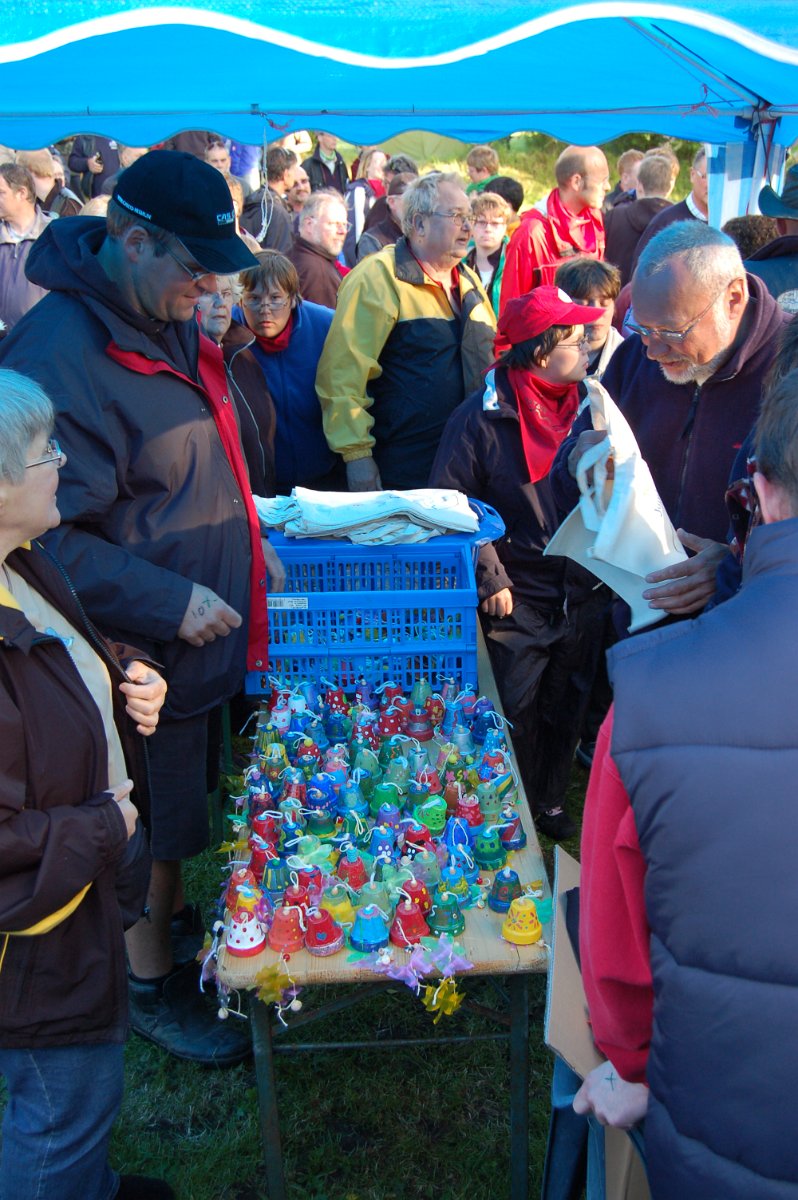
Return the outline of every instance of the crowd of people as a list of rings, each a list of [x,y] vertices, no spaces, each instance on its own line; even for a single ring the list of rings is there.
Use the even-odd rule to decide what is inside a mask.
[[[620,155],[615,189],[601,148],[568,146],[558,158],[552,191],[523,212],[523,190],[489,145],[472,148],[460,173],[422,172],[410,157],[364,146],[350,170],[330,133],[285,137],[265,154],[205,131],[188,131],[153,149],[82,135],[67,148],[0,154],[0,706],[3,790],[0,796],[0,1067],[9,1087],[0,1164],[0,1192],[88,1200],[172,1195],[166,1183],[117,1176],[107,1163],[108,1135],[119,1108],[126,1011],[136,1032],[181,1058],[222,1067],[244,1059],[249,1032],[217,1017],[197,988],[202,916],[184,894],[180,864],[208,845],[207,799],[218,765],[220,709],[268,659],[265,594],[286,578],[251,497],[314,490],[454,487],[497,508],[506,534],[480,550],[477,573],[480,616],[531,811],[540,832],[558,841],[577,832],[565,802],[573,755],[593,768],[584,817],[581,955],[595,1039],[608,1060],[578,1093],[576,1109],[621,1126],[645,1118],[654,1197],[798,1195],[796,1162],[777,1110],[792,1064],[788,1046],[796,983],[783,938],[792,923],[789,794],[795,739],[790,732],[792,551],[798,500],[798,382],[792,314],[798,294],[798,167],[760,197],[763,216],[738,218],[723,232],[709,222],[707,152],[694,155],[686,200],[670,203],[680,163],[668,145]],[[629,639],[624,605],[580,565],[543,552],[578,498],[577,463],[605,434],[593,428],[582,381],[599,378],[628,420],[688,560],[649,575],[646,599],[663,621],[653,633]],[[755,1029],[762,1086],[739,1066],[739,1043]],[[724,1031],[711,1033],[720,993],[731,1000]],[[739,1069],[747,1101],[737,1104],[727,1079]],[[96,1082],[90,1107],[77,1084],[88,1070]],[[56,723],[69,730],[65,749],[47,736]],[[20,1005],[22,987],[41,1002]]]

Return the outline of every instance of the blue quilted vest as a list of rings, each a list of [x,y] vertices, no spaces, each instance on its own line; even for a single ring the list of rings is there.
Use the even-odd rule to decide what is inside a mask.
[[[653,1033],[648,1068],[651,1096],[646,1141],[653,1197],[663,1200],[798,1200],[798,1124],[795,1101],[798,1084],[798,518],[754,530],[746,555],[743,587],[737,596],[705,616],[621,643],[610,655],[616,702],[612,753],[630,797],[647,869],[645,889],[655,998]]]

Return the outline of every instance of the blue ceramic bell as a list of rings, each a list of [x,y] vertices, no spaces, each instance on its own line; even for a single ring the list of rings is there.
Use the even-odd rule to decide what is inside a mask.
[[[371,953],[388,944],[389,940],[389,925],[381,910],[374,903],[357,910],[349,939],[351,947],[355,950],[364,953]]]

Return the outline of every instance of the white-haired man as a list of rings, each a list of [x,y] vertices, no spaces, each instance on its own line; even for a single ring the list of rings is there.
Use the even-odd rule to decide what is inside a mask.
[[[632,284],[633,319],[629,323],[637,336],[628,338],[613,356],[602,382],[628,419],[666,510],[686,548],[695,554],[686,563],[651,574],[650,607],[675,615],[686,615],[701,610],[714,592],[716,567],[724,555],[728,520],[724,497],[735,454],[752,427],[758,409],[763,378],[772,361],[778,333],[786,319],[762,282],[746,274],[736,245],[724,234],[698,220],[673,224],[652,241],[641,256]],[[577,503],[576,465],[588,446],[605,436],[591,428],[587,410],[560,448],[552,472],[552,485],[560,508],[567,512]]]
[[[492,360],[495,323],[493,310],[476,273],[461,264],[470,240],[471,208],[459,177],[435,172],[413,181],[404,193],[403,238],[360,262],[342,283],[335,316],[319,363],[317,383],[328,443],[346,462],[349,487],[352,491],[426,486],[440,438],[450,413],[481,383],[482,373]]]

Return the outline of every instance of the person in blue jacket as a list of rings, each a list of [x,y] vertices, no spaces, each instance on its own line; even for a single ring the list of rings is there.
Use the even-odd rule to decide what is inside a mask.
[[[262,369],[277,412],[275,442],[276,494],[289,494],[296,485],[321,490],[346,490],[346,478],[341,457],[331,451],[324,436],[321,410],[315,384],[317,364],[334,315],[332,310],[302,299],[296,268],[283,254],[265,249],[257,257],[259,265],[241,273],[242,299],[233,314],[248,326],[256,338],[250,348]]]

